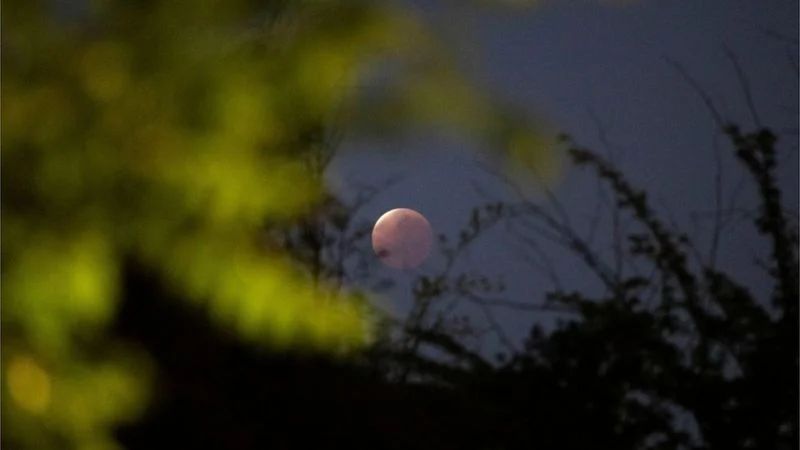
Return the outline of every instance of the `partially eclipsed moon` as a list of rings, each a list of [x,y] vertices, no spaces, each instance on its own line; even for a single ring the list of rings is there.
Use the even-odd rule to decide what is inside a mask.
[[[391,267],[401,269],[409,269],[419,266],[429,255],[433,240],[433,233],[429,222],[423,215],[411,209],[403,208],[397,208],[384,213],[375,223],[372,234],[372,245],[376,254],[383,263]]]

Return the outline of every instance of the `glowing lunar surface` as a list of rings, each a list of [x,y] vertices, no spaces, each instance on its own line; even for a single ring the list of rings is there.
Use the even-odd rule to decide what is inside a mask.
[[[419,266],[428,256],[432,247],[433,235],[430,223],[423,215],[411,209],[403,208],[397,208],[384,213],[375,223],[372,233],[372,243],[373,249],[380,260],[385,264],[391,267],[401,269],[409,269]]]

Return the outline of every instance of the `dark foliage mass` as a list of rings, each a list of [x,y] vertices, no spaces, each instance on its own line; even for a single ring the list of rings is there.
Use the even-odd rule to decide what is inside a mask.
[[[383,339],[354,360],[336,361],[312,354],[271,353],[247,347],[182,302],[162,301],[170,296],[156,278],[132,264],[127,268],[127,294],[116,328],[119,334],[144,344],[161,368],[156,400],[144,418],[117,431],[122,443],[130,448],[174,447],[189,448],[306,448],[322,447],[415,448],[548,448],[739,448],[790,449],[798,445],[798,237],[796,227],[787,217],[775,179],[775,136],[768,128],[746,133],[731,125],[724,130],[759,193],[760,207],[754,225],[772,247],[767,269],[774,285],[765,302],[708,261],[692,257],[694,243],[661,220],[646,198],[612,164],[591,151],[574,146],[570,151],[574,164],[594,170],[615,195],[619,213],[627,213],[641,226],[627,237],[627,258],[649,262],[656,269],[653,276],[623,275],[603,266],[585,243],[563,226],[560,230],[567,243],[603,281],[606,289],[597,296],[566,290],[552,291],[544,305],[573,312],[578,319],[562,323],[551,333],[534,326],[524,348],[494,363],[470,349],[433,316],[431,304],[445,291],[491,308],[491,302],[478,294],[494,289],[489,281],[445,274],[421,279],[415,290],[417,304],[396,335]],[[321,218],[287,234],[283,242],[321,276],[342,280],[342,272],[323,258],[327,225]],[[445,252],[449,262],[483,228],[507,216],[535,213],[556,231],[561,224],[530,205],[493,204],[478,210],[457,244]],[[342,205],[333,201],[336,221],[344,223]],[[437,349],[444,357],[425,356],[422,347]]]

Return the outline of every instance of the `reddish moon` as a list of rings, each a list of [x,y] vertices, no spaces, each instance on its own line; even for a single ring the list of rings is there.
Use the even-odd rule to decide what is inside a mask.
[[[380,260],[388,266],[399,269],[409,269],[419,266],[429,255],[433,241],[433,235],[431,225],[423,215],[416,211],[406,208],[397,208],[384,213],[375,223],[372,233],[372,243],[373,249]]]

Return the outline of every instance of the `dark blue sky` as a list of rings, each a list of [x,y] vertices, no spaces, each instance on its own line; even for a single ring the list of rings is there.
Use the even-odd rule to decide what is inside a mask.
[[[752,186],[741,182],[746,178],[699,97],[664,59],[676,60],[707,91],[722,114],[746,128],[754,125],[733,67],[725,52],[726,47],[736,56],[748,79],[761,121],[780,134],[780,177],[787,204],[796,212],[798,201],[798,81],[797,67],[798,3],[794,1],[719,0],[687,1],[641,1],[620,5],[603,2],[554,0],[529,10],[510,10],[434,2],[408,2],[451,44],[469,77],[494,95],[541,116],[585,146],[612,155],[631,181],[649,191],[654,206],[696,240],[701,250],[708,247],[711,224],[707,214],[714,209],[714,184],[718,155],[721,161],[722,187],[726,202],[735,197],[735,208],[754,208]],[[331,178],[336,185],[346,185],[350,180],[377,184],[399,174],[403,179],[382,193],[360,212],[361,219],[373,221],[384,211],[396,207],[411,207],[428,216],[436,231],[452,235],[467,222],[469,209],[485,200],[473,187],[477,183],[499,201],[514,197],[474,165],[476,144],[430,133],[401,140],[347,141],[344,154],[336,161]],[[460,261],[460,269],[502,275],[508,286],[507,298],[538,303],[552,284],[517,255],[518,244],[501,228],[485,235]],[[757,292],[765,289],[767,280],[752,262],[769,249],[745,219],[731,221],[721,242],[720,265]],[[583,233],[598,204],[597,183],[589,173],[566,167],[553,190]],[[599,285],[568,250],[544,243],[554,269],[569,288],[595,290]],[[520,338],[540,315],[497,311],[510,334]],[[387,295],[398,311],[408,304],[411,275],[384,272],[400,281]],[[435,274],[443,261],[435,256],[418,271]],[[607,241],[597,238],[601,251],[607,250]],[[601,128],[607,138],[607,147],[598,136]]]

